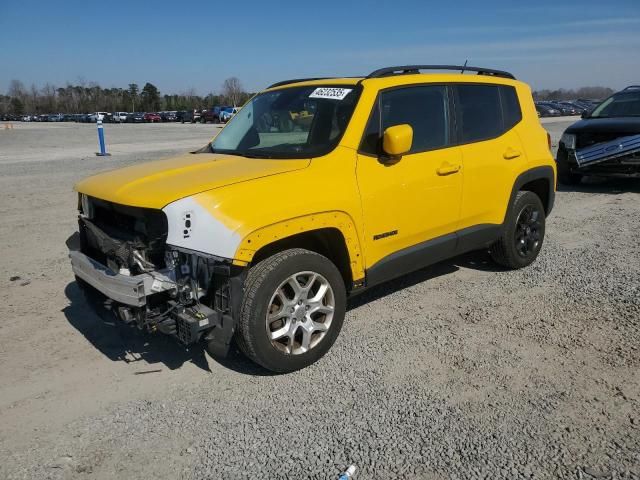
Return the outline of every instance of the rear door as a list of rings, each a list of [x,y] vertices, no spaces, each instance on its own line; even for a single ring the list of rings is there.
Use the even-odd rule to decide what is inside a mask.
[[[398,260],[404,256],[411,264],[416,257],[420,258],[424,242],[455,232],[459,220],[462,189],[462,177],[460,148],[452,145],[449,89],[443,85],[419,85],[394,88],[380,93],[368,124],[358,156],[357,175],[363,209],[366,263],[368,269],[386,259]],[[414,131],[411,151],[392,163],[382,160],[381,141],[384,129],[400,124],[409,124]],[[401,274],[403,259],[391,267],[397,275]],[[442,248],[453,250],[454,242],[447,242]],[[413,262],[408,270],[421,268]]]
[[[452,86],[455,105],[457,133],[457,141],[461,146],[463,164],[465,173],[459,230],[472,226],[502,223],[515,179],[526,163],[525,153],[520,139],[514,127],[522,120],[522,116],[515,88],[510,86],[485,84],[460,84]]]

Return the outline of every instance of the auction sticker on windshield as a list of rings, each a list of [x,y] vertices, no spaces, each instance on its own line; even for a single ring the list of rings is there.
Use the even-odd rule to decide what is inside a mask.
[[[316,98],[331,99],[342,100],[353,90],[348,88],[322,87],[324,88],[316,88],[309,96],[309,98]]]

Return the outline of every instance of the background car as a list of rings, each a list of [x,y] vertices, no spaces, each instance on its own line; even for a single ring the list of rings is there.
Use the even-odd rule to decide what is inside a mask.
[[[129,123],[144,123],[145,121],[144,114],[145,116],[144,112],[133,112],[135,113],[130,113],[127,117],[126,122]]]
[[[226,123],[238,112],[239,108],[237,107],[224,107],[220,112],[220,120],[222,123]]]
[[[157,113],[153,112],[148,112],[144,114],[144,121],[148,123],[154,123],[161,122],[162,120],[161,116]]]
[[[584,112],[581,120],[567,128],[560,139],[556,158],[559,182],[566,185],[577,185],[584,176],[593,175],[603,177],[611,177],[625,176],[636,177],[640,176],[640,86],[630,86],[606,99],[593,109]]]
[[[567,105],[562,102],[558,101],[550,101],[544,103],[554,109],[559,111],[563,116],[576,115],[577,113],[576,108],[571,105]]]
[[[220,115],[223,109],[233,109],[233,107],[227,106],[215,106],[211,108],[202,111],[202,123],[212,122],[213,123],[220,123],[221,119]]]
[[[163,122],[175,122],[177,119],[177,112],[175,111],[163,111],[165,112],[160,112],[160,116]]]
[[[114,112],[112,115],[112,121],[115,123],[122,123],[126,122],[128,114],[128,112]]]
[[[548,105],[537,103],[535,106],[536,110],[539,112],[541,117],[554,117],[561,116],[561,112],[558,110]]]
[[[565,108],[569,115],[581,115],[584,110],[586,110],[584,108],[567,101],[562,101],[558,102],[554,102],[560,106]]]
[[[108,112],[95,112],[89,115],[89,122],[94,123],[96,123],[98,119],[99,120],[104,121],[105,115],[108,115]]]
[[[185,111],[181,112],[180,119],[181,123],[195,123],[200,121],[201,117],[201,112],[197,110],[188,110],[190,111]]]

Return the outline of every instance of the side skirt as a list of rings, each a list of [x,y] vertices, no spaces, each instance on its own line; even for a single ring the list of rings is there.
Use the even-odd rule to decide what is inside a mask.
[[[351,293],[359,293],[365,289],[393,279],[467,252],[487,248],[500,237],[502,225],[484,224],[463,229],[457,232],[432,239],[396,252],[380,260],[370,268],[366,270],[366,279],[365,288],[359,289]]]

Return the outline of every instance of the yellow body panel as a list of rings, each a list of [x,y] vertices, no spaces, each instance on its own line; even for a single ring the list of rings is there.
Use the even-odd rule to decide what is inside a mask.
[[[195,200],[227,227],[242,239],[234,259],[243,262],[250,262],[257,250],[271,242],[300,232],[325,228],[335,228],[342,233],[349,251],[353,278],[358,280],[364,276],[364,264],[358,226],[362,224],[360,201],[355,175],[356,153],[351,150],[338,147],[328,155],[313,160],[307,168],[275,176],[256,179],[250,182],[239,183],[230,188],[223,188],[200,193],[194,196]],[[279,160],[286,164],[290,160]]]
[[[437,170],[445,165],[460,166],[462,160],[459,146],[445,149],[406,155],[394,164],[381,164],[376,157],[359,154],[357,172],[364,218],[365,258],[367,267],[397,251],[457,230],[460,212],[460,201],[462,193],[462,176],[458,174],[450,175],[438,175]]]
[[[409,74],[361,80],[356,78],[332,79],[303,82],[295,85],[354,85],[361,81],[363,89],[348,126],[338,146],[329,154],[313,159],[291,160],[250,159],[237,156],[213,154],[188,154],[171,159],[137,165],[91,177],[75,185],[79,192],[117,203],[141,207],[162,208],[179,199],[190,197],[238,239],[238,246],[232,261],[238,265],[250,264],[257,250],[269,243],[297,233],[324,228],[335,228],[342,233],[349,253],[353,280],[363,279],[366,270],[386,256],[407,247],[478,224],[499,224],[503,221],[514,181],[520,173],[537,166],[556,167],[547,145],[546,134],[539,122],[528,85],[518,81],[490,76],[450,74]],[[358,148],[378,92],[387,88],[416,84],[470,83],[510,85],[516,87],[523,114],[522,122],[497,139],[402,156],[395,164],[384,164],[372,156],[358,154]],[[519,156],[512,157],[513,151],[520,152]],[[305,121],[303,115],[295,121]]]
[[[293,170],[305,168],[309,164],[309,160],[285,160],[252,159],[236,156],[217,154],[189,154],[127,167],[95,175],[81,181],[74,186],[77,191],[105,200],[125,205],[152,208],[162,208],[175,200],[206,191],[261,177],[269,176]]]

